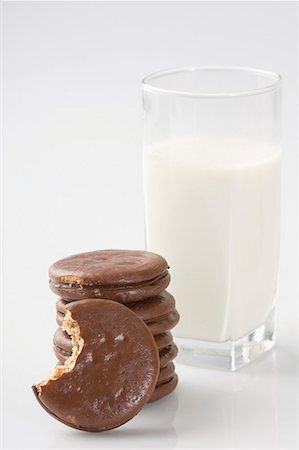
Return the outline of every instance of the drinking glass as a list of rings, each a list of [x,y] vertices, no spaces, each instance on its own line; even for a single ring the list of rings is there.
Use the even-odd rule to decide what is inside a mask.
[[[275,312],[279,256],[281,151],[280,144],[281,77],[274,73],[250,68],[249,67],[190,67],[158,72],[143,79],[143,100],[145,113],[143,170],[147,250],[162,254],[169,262],[171,277],[170,292],[175,296],[181,319],[174,332],[179,351],[178,361],[188,364],[234,370],[253,360],[274,345],[275,333]]]

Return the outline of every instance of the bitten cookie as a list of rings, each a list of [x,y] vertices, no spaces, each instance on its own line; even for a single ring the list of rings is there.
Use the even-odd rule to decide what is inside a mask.
[[[135,313],[123,305],[109,300],[98,301],[94,299],[87,299],[82,301],[70,303],[67,307],[62,327],[72,337],[72,354],[63,365],[56,367],[48,379],[32,387],[37,399],[46,411],[58,420],[69,426],[82,430],[91,431],[103,431],[117,427],[134,417],[149,400],[152,396],[158,379],[159,371],[159,356],[157,346],[151,333],[143,321],[137,317]]]

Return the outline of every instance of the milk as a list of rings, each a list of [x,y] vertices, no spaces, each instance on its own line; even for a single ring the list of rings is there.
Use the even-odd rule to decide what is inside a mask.
[[[218,342],[239,339],[264,323],[273,308],[276,294],[279,250],[280,182],[280,151],[278,147],[256,142],[247,142],[229,138],[220,140],[208,138],[184,139],[165,142],[146,148],[144,158],[144,184],[146,217],[147,249],[165,256],[169,264],[172,279],[169,289],[176,299],[181,318],[175,330],[175,336]]]

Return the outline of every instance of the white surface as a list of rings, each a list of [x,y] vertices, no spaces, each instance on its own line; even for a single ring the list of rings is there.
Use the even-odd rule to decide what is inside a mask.
[[[126,448],[143,447],[295,448],[299,445],[298,430],[298,319],[296,275],[296,168],[297,82],[298,76],[297,3],[260,3],[133,4],[8,2],[3,4],[3,74],[4,220],[3,385],[3,448]],[[271,353],[258,363],[234,374],[179,367],[180,384],[176,394],[163,402],[148,407],[132,422],[114,432],[97,435],[76,432],[57,423],[40,409],[30,389],[31,384],[44,378],[54,365],[51,340],[55,327],[55,297],[48,289],[47,267],[56,259],[80,251],[106,247],[143,248],[144,234],[141,165],[141,142],[142,124],[140,80],[143,76],[156,70],[190,64],[222,64],[251,66],[281,72],[283,79],[284,147],[282,237],[278,337],[277,353]]]
[[[30,370],[25,370],[19,381],[17,389],[10,391],[10,404],[6,409],[6,419],[3,424],[15,422],[19,428],[5,437],[7,447],[80,449],[89,448],[218,448],[268,448],[297,448],[299,441],[298,430],[299,414],[296,396],[298,388],[298,379],[295,375],[297,370],[294,351],[289,342],[285,341],[279,348],[266,354],[258,361],[234,373],[221,372],[176,365],[180,380],[177,390],[170,396],[159,402],[148,405],[133,420],[116,430],[99,434],[80,432],[64,426],[53,419],[39,407],[29,387],[33,379],[42,374],[42,364],[38,356],[34,362],[30,361]]]
[[[263,324],[269,315],[276,299],[279,247],[280,212],[281,150],[276,146],[230,138],[201,137],[197,139],[178,139],[157,144],[147,148],[144,165],[147,249],[165,256],[170,266],[172,278],[171,287],[181,318],[175,330],[175,336],[184,338],[199,339],[215,342],[224,342],[230,339],[238,340]]]

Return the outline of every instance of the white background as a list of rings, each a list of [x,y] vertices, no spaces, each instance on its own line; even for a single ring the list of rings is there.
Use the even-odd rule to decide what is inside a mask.
[[[2,6],[3,60],[4,267],[3,314],[3,448],[144,448],[148,447],[195,448],[299,448],[298,343],[298,317],[296,277],[296,249],[297,211],[296,160],[299,145],[296,140],[298,80],[298,2],[176,2],[137,3],[65,2],[4,2]],[[73,253],[101,248],[144,248],[144,232],[141,163],[142,128],[141,78],[154,71],[178,66],[204,64],[244,65],[280,72],[283,78],[283,123],[284,143],[282,234],[278,336],[277,348],[254,364],[233,374],[179,366],[180,384],[175,394],[161,402],[147,407],[131,422],[115,431],[97,435],[74,431],[56,422],[40,409],[30,389],[31,384],[43,380],[55,364],[51,341],[55,328],[55,296],[48,288],[47,268],[53,261]]]

